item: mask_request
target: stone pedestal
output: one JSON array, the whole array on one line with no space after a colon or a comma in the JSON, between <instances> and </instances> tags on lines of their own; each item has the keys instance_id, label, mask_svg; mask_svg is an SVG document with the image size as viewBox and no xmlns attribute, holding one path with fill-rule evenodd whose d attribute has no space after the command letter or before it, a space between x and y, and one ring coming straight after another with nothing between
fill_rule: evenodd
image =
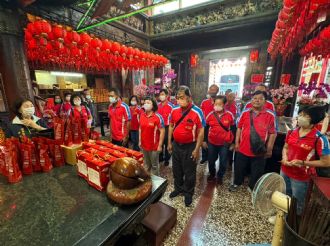
<instances>
[{"instance_id":1,"label":"stone pedestal","mask_svg":"<svg viewBox=\"0 0 330 246\"><path fill-rule=\"evenodd\" d=\"M14 102L19 98L28 98L33 99L33 95L29 69L24 49L24 41L23 28L20 22L21 16L18 12L18 10L13 10L5 9L0 7L0 72L3 78L5 92L9 107L11 108Z\"/></svg>"}]
</instances>

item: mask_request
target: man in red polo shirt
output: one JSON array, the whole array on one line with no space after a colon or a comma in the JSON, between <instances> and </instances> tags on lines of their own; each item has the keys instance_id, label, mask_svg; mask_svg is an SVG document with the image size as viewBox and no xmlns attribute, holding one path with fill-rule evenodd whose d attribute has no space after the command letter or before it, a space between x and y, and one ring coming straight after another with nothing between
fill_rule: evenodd
<instances>
[{"instance_id":1,"label":"man in red polo shirt","mask_svg":"<svg viewBox=\"0 0 330 246\"><path fill-rule=\"evenodd\" d=\"M219 91L219 87L216 85L214 84L209 87L208 92L209 98L204 99L201 104L201 107L200 107L203 113L205 119L209 113L213 111L214 105L214 99L218 93ZM208 160L208 150L205 148L203 148L202 151L202 159L200 163L203 164Z\"/></svg>"},{"instance_id":2,"label":"man in red polo shirt","mask_svg":"<svg viewBox=\"0 0 330 246\"><path fill-rule=\"evenodd\" d=\"M227 101L225 107L226 111L228 111L232 113L235 118L236 118L238 113L238 109L235 101L235 97L236 97L235 93L231 92L226 95L226 97Z\"/></svg>"},{"instance_id":3,"label":"man in red polo shirt","mask_svg":"<svg viewBox=\"0 0 330 246\"><path fill-rule=\"evenodd\" d=\"M186 86L180 86L177 92L177 98L179 106L174 107L171 115L168 138L168 150L172 155L173 172L174 182L174 191L170 193L170 198L173 198L183 193L185 198L185 206L191 206L196 180L196 172L197 162L199 158L199 152L203 141L205 122L201 109L191 103L192 101L190 89ZM174 140L172 145L172 135Z\"/></svg>"},{"instance_id":4,"label":"man in red polo shirt","mask_svg":"<svg viewBox=\"0 0 330 246\"><path fill-rule=\"evenodd\" d=\"M169 93L167 89L161 89L160 92L159 98L161 102L158 105L158 112L162 117L164 119L165 127L165 137L163 147L161 152L160 153L159 160L160 162L164 161L164 165L167 166L169 165L169 161L171 157L171 156L167 149L168 137L168 133L169 121L170 115L174 106L171 102L168 101L168 95Z\"/></svg>"},{"instance_id":5,"label":"man in red polo shirt","mask_svg":"<svg viewBox=\"0 0 330 246\"><path fill-rule=\"evenodd\" d=\"M264 106L267 95L264 91L257 91L253 94L252 101L252 108L244 110L238 120L235 144L236 154L234 169L234 184L230 186L229 191L236 191L239 185L243 183L247 165L251 165L251 173L249 181L249 187L252 191L255 185L255 184L259 178L263 175L265 166L265 159L271 156L274 143L276 136L276 119L273 111L265 109ZM250 143L255 138L251 138L251 118L255 129L266 149L266 153L254 153L253 151L252 144L255 148L257 142Z\"/></svg>"},{"instance_id":6,"label":"man in red polo shirt","mask_svg":"<svg viewBox=\"0 0 330 246\"><path fill-rule=\"evenodd\" d=\"M128 140L130 125L131 117L130 110L127 104L121 101L119 92L116 88L111 88L109 91L109 99L110 103L109 108L110 130L110 138L111 142L117 145L122 146L126 146Z\"/></svg>"},{"instance_id":7,"label":"man in red polo shirt","mask_svg":"<svg viewBox=\"0 0 330 246\"><path fill-rule=\"evenodd\" d=\"M271 111L275 112L275 107L273 103L266 98L265 106L264 104L265 109L271 110ZM255 91L264 91L266 94L267 96L267 89L266 85L262 84L258 84L260 85L256 86ZM246 109L247 109L254 107L252 105L252 101L251 101L247 103L244 108L243 111Z\"/></svg>"}]
</instances>

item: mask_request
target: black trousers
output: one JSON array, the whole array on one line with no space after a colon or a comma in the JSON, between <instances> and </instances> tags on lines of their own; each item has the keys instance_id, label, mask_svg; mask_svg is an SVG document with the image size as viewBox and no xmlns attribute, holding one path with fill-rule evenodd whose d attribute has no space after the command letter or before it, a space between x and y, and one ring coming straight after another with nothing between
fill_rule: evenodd
<instances>
[{"instance_id":1,"label":"black trousers","mask_svg":"<svg viewBox=\"0 0 330 246\"><path fill-rule=\"evenodd\" d=\"M259 157L250 157L243 154L239 152L236 152L234 167L234 184L236 185L240 185L243 183L247 168L249 166L251 167L250 174L249 183L248 185L252 191L254 187L259 178L264 174L264 172L266 161L263 156Z\"/></svg>"},{"instance_id":2,"label":"black trousers","mask_svg":"<svg viewBox=\"0 0 330 246\"><path fill-rule=\"evenodd\" d=\"M169 127L167 125L165 128L165 134L163 146L162 151L159 156L159 161L162 162L162 161L169 162L170 158L171 158L171 154L169 153L167 149L168 143L168 131Z\"/></svg>"},{"instance_id":3,"label":"black trousers","mask_svg":"<svg viewBox=\"0 0 330 246\"><path fill-rule=\"evenodd\" d=\"M185 195L193 196L196 182L196 175L197 161L192 160L192 153L195 148L196 143L180 144L174 141L173 143L172 162L172 166L174 181L174 187L176 191L181 192Z\"/></svg>"},{"instance_id":4,"label":"black trousers","mask_svg":"<svg viewBox=\"0 0 330 246\"><path fill-rule=\"evenodd\" d=\"M120 141L112 139L112 141L111 142L116 145L121 146L123 146L123 141Z\"/></svg>"},{"instance_id":5,"label":"black trousers","mask_svg":"<svg viewBox=\"0 0 330 246\"><path fill-rule=\"evenodd\" d=\"M207 161L208 159L208 149L206 149L202 148L202 161Z\"/></svg>"}]
</instances>

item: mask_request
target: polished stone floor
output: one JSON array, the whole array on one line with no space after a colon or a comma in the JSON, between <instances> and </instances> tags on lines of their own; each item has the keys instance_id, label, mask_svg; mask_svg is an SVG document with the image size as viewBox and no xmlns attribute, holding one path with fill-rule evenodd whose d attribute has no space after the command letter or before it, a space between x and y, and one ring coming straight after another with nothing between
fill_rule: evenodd
<instances>
[{"instance_id":1,"label":"polished stone floor","mask_svg":"<svg viewBox=\"0 0 330 246\"><path fill-rule=\"evenodd\" d=\"M211 246L228 245L246 245L250 243L260 244L261 243L270 243L272 235L273 226L268 223L267 219L255 213L252 206L251 199L251 195L247 190L246 186L241 187L239 191L235 193L228 192L228 188L231 182L231 173L229 169L222 185L218 187L215 183L207 184L206 179L208 172L207 164L202 165L198 165L197 180L196 188L193 205L188 208L184 206L183 196L172 199L168 197L173 188L172 168L161 166L161 176L166 177L169 181L169 185L165 194L162 199L163 202L177 209L178 213L178 220L176 225L169 234L164 242L164 246L183 245L206 245ZM205 219L199 216L197 211L203 206L208 206L204 198L211 198L209 207ZM212 191L205 194L206 187ZM191 226L192 222L196 226ZM202 198L203 202L199 203Z\"/></svg>"}]
</instances>

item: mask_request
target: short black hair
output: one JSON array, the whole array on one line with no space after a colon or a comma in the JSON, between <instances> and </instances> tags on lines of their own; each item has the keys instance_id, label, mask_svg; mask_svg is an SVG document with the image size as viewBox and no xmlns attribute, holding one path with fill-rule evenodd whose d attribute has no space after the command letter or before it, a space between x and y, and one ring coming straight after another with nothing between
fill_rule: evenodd
<instances>
[{"instance_id":1,"label":"short black hair","mask_svg":"<svg viewBox=\"0 0 330 246\"><path fill-rule=\"evenodd\" d=\"M176 93L176 95L180 92L184 92L185 95L191 97L192 95L189 87L184 85L181 85L178 89Z\"/></svg>"},{"instance_id":2,"label":"short black hair","mask_svg":"<svg viewBox=\"0 0 330 246\"><path fill-rule=\"evenodd\" d=\"M71 92L67 92L64 94L64 98L68 96L68 95L72 96L72 93Z\"/></svg>"},{"instance_id":3,"label":"short black hair","mask_svg":"<svg viewBox=\"0 0 330 246\"><path fill-rule=\"evenodd\" d=\"M306 106L299 110L299 113L304 113L311 117L311 124L317 124L322 121L325 117L325 108L322 106Z\"/></svg>"},{"instance_id":4,"label":"short black hair","mask_svg":"<svg viewBox=\"0 0 330 246\"><path fill-rule=\"evenodd\" d=\"M266 101L267 99L267 93L264 91L263 91L257 90L259 91L255 91L252 95L253 98L255 95L261 95L261 93L264 97Z\"/></svg>"},{"instance_id":5,"label":"short black hair","mask_svg":"<svg viewBox=\"0 0 330 246\"><path fill-rule=\"evenodd\" d=\"M228 89L227 88L226 93L228 92L232 92L232 89Z\"/></svg>"},{"instance_id":6,"label":"short black hair","mask_svg":"<svg viewBox=\"0 0 330 246\"><path fill-rule=\"evenodd\" d=\"M80 98L81 102L83 102L82 98L80 94L74 94L71 96L70 103L71 101L71 105L75 106L74 103L74 98L78 98L76 97Z\"/></svg>"},{"instance_id":7,"label":"short black hair","mask_svg":"<svg viewBox=\"0 0 330 246\"><path fill-rule=\"evenodd\" d=\"M91 90L87 88L86 88L82 91L85 92Z\"/></svg>"},{"instance_id":8,"label":"short black hair","mask_svg":"<svg viewBox=\"0 0 330 246\"><path fill-rule=\"evenodd\" d=\"M152 111L155 112L158 110L158 106L156 100L152 97L151 97L148 96L144 98L144 101L149 100L151 101L153 106Z\"/></svg>"},{"instance_id":9,"label":"short black hair","mask_svg":"<svg viewBox=\"0 0 330 246\"><path fill-rule=\"evenodd\" d=\"M131 105L131 101L134 97L136 99L137 103L138 104L139 104L139 100L137 96L136 95L132 95L129 99L129 106L133 106Z\"/></svg>"},{"instance_id":10,"label":"short black hair","mask_svg":"<svg viewBox=\"0 0 330 246\"><path fill-rule=\"evenodd\" d=\"M168 90L166 89L161 89L159 93L159 94L163 92L167 95L169 94Z\"/></svg>"},{"instance_id":11,"label":"short black hair","mask_svg":"<svg viewBox=\"0 0 330 246\"><path fill-rule=\"evenodd\" d=\"M225 105L227 101L227 98L223 95L217 95L214 99L214 101L218 100L222 100Z\"/></svg>"},{"instance_id":12,"label":"short black hair","mask_svg":"<svg viewBox=\"0 0 330 246\"><path fill-rule=\"evenodd\" d=\"M111 88L110 87L109 92L113 92L118 96L120 97L120 93L119 89L115 88Z\"/></svg>"},{"instance_id":13,"label":"short black hair","mask_svg":"<svg viewBox=\"0 0 330 246\"><path fill-rule=\"evenodd\" d=\"M28 101L32 103L34 105L33 101L31 99L25 98L21 98L16 101L14 103L12 110L15 115L19 117L18 118L22 119L22 115L19 111L22 105L23 104Z\"/></svg>"}]
</instances>

